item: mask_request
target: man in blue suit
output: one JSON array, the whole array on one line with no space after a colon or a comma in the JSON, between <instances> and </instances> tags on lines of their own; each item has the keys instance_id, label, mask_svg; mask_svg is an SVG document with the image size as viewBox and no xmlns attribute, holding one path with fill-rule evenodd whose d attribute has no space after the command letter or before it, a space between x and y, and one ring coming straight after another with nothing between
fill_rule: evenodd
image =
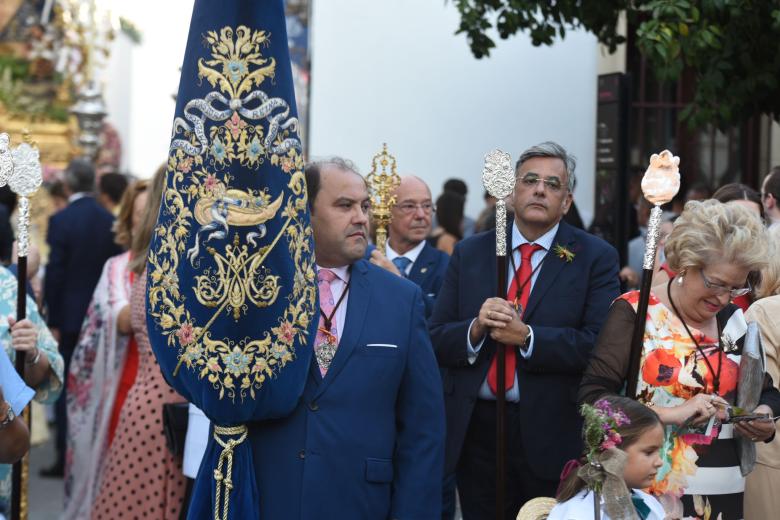
<instances>
[{"instance_id":1,"label":"man in blue suit","mask_svg":"<svg viewBox=\"0 0 780 520\"><path fill-rule=\"evenodd\" d=\"M495 518L496 409L495 405L496 375L494 356L498 344L507 345L507 492L505 517L514 519L524 502L537 496L554 496L564 462L581 454L581 421L577 407L577 388L610 304L618 294L618 255L610 245L561 221L572 203L575 161L560 145L549 142L527 149L518 160L513 201L515 216L507 229L512 255L509 259L507 299L495 297L496 266L495 231L484 232L457 244L430 323L432 341L440 365L445 367L444 386L447 426L445 473L456 472L464 520Z\"/></svg>"},{"instance_id":2,"label":"man in blue suit","mask_svg":"<svg viewBox=\"0 0 780 520\"><path fill-rule=\"evenodd\" d=\"M320 326L314 345L315 354L302 398L291 416L250 424L250 434L261 507L258 518L311 519L431 519L440 516L441 484L444 450L444 414L440 378L425 322L422 295L419 287L363 260L367 244L369 200L365 182L348 161L335 158L306 167L306 179L314 234L321 308Z\"/></svg>"},{"instance_id":3,"label":"man in blue suit","mask_svg":"<svg viewBox=\"0 0 780 520\"><path fill-rule=\"evenodd\" d=\"M396 202L392 209L392 219L389 226L388 242L384 254L373 247L370 257L371 263L378 265L395 274L409 279L421 288L425 307L425 318L430 317L438 293L441 287L449 260L449 255L431 246L426 240L431 230L434 207L429 188L423 180L414 176L404 176L395 192Z\"/></svg>"},{"instance_id":4,"label":"man in blue suit","mask_svg":"<svg viewBox=\"0 0 780 520\"><path fill-rule=\"evenodd\" d=\"M392 219L388 229L389 233L385 254L380 253L373 245L369 249L371 262L399 276L405 277L419 286L423 292L426 319L430 318L438 294L443 282L450 256L432 246L426 239L431 233L434 206L430 190L423 180L414 176L403 176L395 192L396 202L392 209ZM456 507L455 488L455 474L445 475L443 483L442 520L451 520L454 516Z\"/></svg>"},{"instance_id":5,"label":"man in blue suit","mask_svg":"<svg viewBox=\"0 0 780 520\"><path fill-rule=\"evenodd\" d=\"M44 284L44 299L48 309L48 323L59 344L59 348L65 361L65 373L67 376L70 359L75 348L88 305L107 259L122 252L121 248L115 243L112 229L114 217L98 203L92 193L95 185L95 171L90 163L82 159L75 159L69 164L64 173L64 180L69 199L69 205L50 218L47 235L50 252ZM56 403L57 436L56 440L57 458L53 466L40 472L45 476L57 477L63 475L67 421L66 416L66 387Z\"/></svg>"}]
</instances>

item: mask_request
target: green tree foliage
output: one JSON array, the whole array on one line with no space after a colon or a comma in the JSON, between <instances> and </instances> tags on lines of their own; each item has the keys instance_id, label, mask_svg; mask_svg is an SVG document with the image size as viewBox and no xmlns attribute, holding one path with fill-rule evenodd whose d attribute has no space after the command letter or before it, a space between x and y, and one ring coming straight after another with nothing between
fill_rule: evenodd
<instances>
[{"instance_id":1,"label":"green tree foliage","mask_svg":"<svg viewBox=\"0 0 780 520\"><path fill-rule=\"evenodd\" d=\"M478 59L488 56L495 43L490 36L496 32L503 40L520 32L528 33L534 45L552 45L557 37L564 38L568 29L584 29L592 33L612 51L627 39L616 32L620 13L625 12L631 27L636 27L636 42L640 51L648 60L659 79L669 81L677 79L684 70L690 70L696 77L696 87L691 104L680 115L694 126L713 124L722 129L740 122L755 114L767 114L780 122L780 0L774 0L524 0L453 0L462 17L458 32L466 34L472 52Z\"/></svg>"}]
</instances>

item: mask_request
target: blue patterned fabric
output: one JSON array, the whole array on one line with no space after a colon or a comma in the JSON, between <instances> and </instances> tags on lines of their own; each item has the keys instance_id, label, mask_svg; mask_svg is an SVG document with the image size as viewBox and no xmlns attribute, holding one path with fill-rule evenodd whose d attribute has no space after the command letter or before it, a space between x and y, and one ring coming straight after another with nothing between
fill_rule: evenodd
<instances>
[{"instance_id":1,"label":"blue patterned fabric","mask_svg":"<svg viewBox=\"0 0 780 520\"><path fill-rule=\"evenodd\" d=\"M317 323L317 294L312 239L285 24L283 1L196 0L186 49L169 154L166 185L148 260L147 301L149 339L166 380L180 393L205 412L215 426L194 489L189 518L256 518L259 507L251 450L240 427L251 421L287 416L299 400L308 370Z\"/></svg>"}]
</instances>

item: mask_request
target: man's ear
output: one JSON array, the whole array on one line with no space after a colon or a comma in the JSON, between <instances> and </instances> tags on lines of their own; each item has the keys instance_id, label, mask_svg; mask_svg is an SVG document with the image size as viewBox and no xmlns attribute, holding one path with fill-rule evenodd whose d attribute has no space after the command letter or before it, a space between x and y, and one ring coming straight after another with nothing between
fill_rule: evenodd
<instances>
[{"instance_id":1,"label":"man's ear","mask_svg":"<svg viewBox=\"0 0 780 520\"><path fill-rule=\"evenodd\" d=\"M569 192L565 198L564 198L562 203L563 215L567 214L570 209L573 202L573 195Z\"/></svg>"}]
</instances>

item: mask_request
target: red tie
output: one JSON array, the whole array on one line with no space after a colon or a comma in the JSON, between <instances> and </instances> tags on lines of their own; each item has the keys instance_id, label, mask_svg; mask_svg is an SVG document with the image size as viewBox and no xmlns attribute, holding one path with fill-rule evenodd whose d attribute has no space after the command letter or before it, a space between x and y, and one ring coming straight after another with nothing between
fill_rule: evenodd
<instances>
[{"instance_id":1,"label":"red tie","mask_svg":"<svg viewBox=\"0 0 780 520\"><path fill-rule=\"evenodd\" d=\"M519 303L521 310L521 318L526 308L531 288L531 283L530 279L533 272L531 264L531 256L536 251L544 249L541 245L526 243L519 246L521 258L521 262L509 287L507 298L509 302L514 302L518 291L520 289ZM510 391L514 384L514 376L516 369L516 348L506 348L505 377L505 387L506 391ZM488 371L488 385L492 392L496 395L497 387L497 356L494 356Z\"/></svg>"}]
</instances>

